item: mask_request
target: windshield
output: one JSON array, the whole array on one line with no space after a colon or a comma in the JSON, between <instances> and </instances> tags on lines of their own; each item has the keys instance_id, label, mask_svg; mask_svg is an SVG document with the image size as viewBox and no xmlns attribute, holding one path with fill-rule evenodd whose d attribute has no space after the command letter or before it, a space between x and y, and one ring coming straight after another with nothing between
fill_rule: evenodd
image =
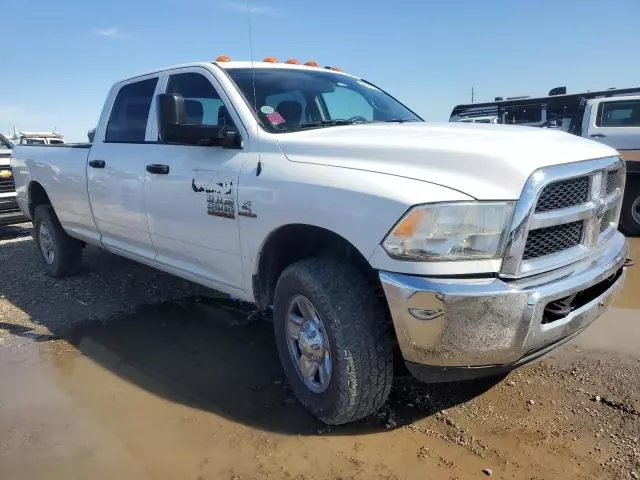
<instances>
[{"instance_id":1,"label":"windshield","mask_svg":"<svg viewBox=\"0 0 640 480\"><path fill-rule=\"evenodd\" d=\"M372 122L392 122L421 121L420 117L386 93L368 82L326 70L304 70L273 68L229 68L227 72L244 95L250 107L254 110L259 121L266 130L277 133L296 131L311 128Z\"/></svg>"}]
</instances>

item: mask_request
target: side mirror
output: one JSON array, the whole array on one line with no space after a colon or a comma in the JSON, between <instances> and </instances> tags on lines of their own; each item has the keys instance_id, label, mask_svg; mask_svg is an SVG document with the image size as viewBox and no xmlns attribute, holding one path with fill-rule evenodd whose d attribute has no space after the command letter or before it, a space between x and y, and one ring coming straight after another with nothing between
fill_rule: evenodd
<instances>
[{"instance_id":1,"label":"side mirror","mask_svg":"<svg viewBox=\"0 0 640 480\"><path fill-rule=\"evenodd\" d=\"M165 142L192 145L198 145L207 146L220 145L220 128L216 126L212 126L197 124L189 124L184 99L181 95L164 93L157 96L158 116L158 123L160 139Z\"/></svg>"}]
</instances>

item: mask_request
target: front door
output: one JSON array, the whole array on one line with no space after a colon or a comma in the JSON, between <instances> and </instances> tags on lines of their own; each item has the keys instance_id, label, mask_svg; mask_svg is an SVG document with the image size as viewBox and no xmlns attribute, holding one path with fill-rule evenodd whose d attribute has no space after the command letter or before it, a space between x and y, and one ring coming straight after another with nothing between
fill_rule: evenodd
<instances>
[{"instance_id":1,"label":"front door","mask_svg":"<svg viewBox=\"0 0 640 480\"><path fill-rule=\"evenodd\" d=\"M591 115L588 129L588 137L608 145L620 151L635 150L640 150L640 99L624 99L624 96L617 99L599 100L597 105L594 105L592 111L595 111L595 118Z\"/></svg>"},{"instance_id":2,"label":"front door","mask_svg":"<svg viewBox=\"0 0 640 480\"><path fill-rule=\"evenodd\" d=\"M96 133L88 161L87 170L88 188L93 215L104 245L112 249L148 259L153 259L155 255L149 231L145 205L144 190L145 166L148 161L149 150L145 140L150 110L158 83L158 76L149 76L124 84L110 95L109 100L115 98L110 112L104 112L100 125L107 125Z\"/></svg>"},{"instance_id":3,"label":"front door","mask_svg":"<svg viewBox=\"0 0 640 480\"><path fill-rule=\"evenodd\" d=\"M149 227L158 262L210 282L219 287L224 286L242 290L244 286L239 236L237 194L239 173L246 155L241 149L226 149L219 146L199 146L156 143L148 146L154 163L169 167L160 171L152 167L146 174L146 200ZM221 99L220 89L214 76L206 69L197 67L176 70L168 75L166 91L184 96L189 124L214 125L233 124L229 101Z\"/></svg>"}]
</instances>

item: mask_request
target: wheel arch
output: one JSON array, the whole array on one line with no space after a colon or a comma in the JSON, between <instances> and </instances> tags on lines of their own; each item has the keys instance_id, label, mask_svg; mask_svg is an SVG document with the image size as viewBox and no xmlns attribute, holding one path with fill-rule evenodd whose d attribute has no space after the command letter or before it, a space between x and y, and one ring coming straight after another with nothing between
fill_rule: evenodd
<instances>
[{"instance_id":1,"label":"wheel arch","mask_svg":"<svg viewBox=\"0 0 640 480\"><path fill-rule=\"evenodd\" d=\"M28 208L31 219L33 220L36 208L41 205L51 205L50 199L43 186L39 182L34 180L29 183L27 193L28 191Z\"/></svg>"},{"instance_id":2,"label":"wheel arch","mask_svg":"<svg viewBox=\"0 0 640 480\"><path fill-rule=\"evenodd\" d=\"M324 254L337 257L347 262L355 269L365 277L376 293L382 295L382 287L377 274L363 254L348 240L336 232L310 224L293 223L278 227L265 238L259 251L252 283L255 302L261 310L269 309L273 303L273 299L276 283L283 270L296 261ZM384 305L388 311L385 300Z\"/></svg>"}]
</instances>

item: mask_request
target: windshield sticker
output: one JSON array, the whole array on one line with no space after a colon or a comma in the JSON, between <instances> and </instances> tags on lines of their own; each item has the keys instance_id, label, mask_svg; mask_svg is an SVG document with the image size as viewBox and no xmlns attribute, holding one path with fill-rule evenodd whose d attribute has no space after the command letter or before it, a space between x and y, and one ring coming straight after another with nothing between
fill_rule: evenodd
<instances>
[{"instance_id":1,"label":"windshield sticker","mask_svg":"<svg viewBox=\"0 0 640 480\"><path fill-rule=\"evenodd\" d=\"M268 105L265 105L260 108L260 110L261 112L266 115L273 114L275 111L273 107Z\"/></svg>"},{"instance_id":2,"label":"windshield sticker","mask_svg":"<svg viewBox=\"0 0 640 480\"><path fill-rule=\"evenodd\" d=\"M281 124L285 122L285 120L279 112L275 111L273 113L266 115L266 117L273 126Z\"/></svg>"}]
</instances>

